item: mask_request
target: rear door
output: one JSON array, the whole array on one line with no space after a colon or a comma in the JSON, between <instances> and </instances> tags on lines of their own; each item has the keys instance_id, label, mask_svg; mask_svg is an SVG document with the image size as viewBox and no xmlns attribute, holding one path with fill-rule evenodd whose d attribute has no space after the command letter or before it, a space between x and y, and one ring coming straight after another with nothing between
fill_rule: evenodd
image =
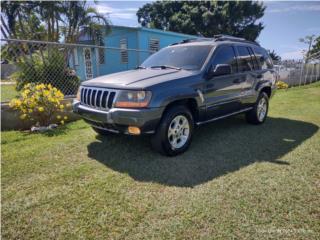
<instances>
[{"instance_id":1,"label":"rear door","mask_svg":"<svg viewBox=\"0 0 320 240\"><path fill-rule=\"evenodd\" d=\"M245 108L249 105L246 103L251 102L254 92L254 86L256 82L256 79L260 77L258 72L258 63L254 57L253 53L250 47L243 45L245 46L236 46L238 62L239 64L239 79L240 77L242 83L241 98L241 108Z\"/></svg>"},{"instance_id":2,"label":"rear door","mask_svg":"<svg viewBox=\"0 0 320 240\"><path fill-rule=\"evenodd\" d=\"M229 45L224 45L218 47L215 51L208 68L214 69L218 64L228 64L231 66L232 70L231 74L213 77L206 79L205 86L205 93L204 91L206 102L206 115L207 119L218 117L238 110L241 106L241 99L240 101L242 86L241 79L239 78L237 62L235 51L233 46Z\"/></svg>"}]
</instances>

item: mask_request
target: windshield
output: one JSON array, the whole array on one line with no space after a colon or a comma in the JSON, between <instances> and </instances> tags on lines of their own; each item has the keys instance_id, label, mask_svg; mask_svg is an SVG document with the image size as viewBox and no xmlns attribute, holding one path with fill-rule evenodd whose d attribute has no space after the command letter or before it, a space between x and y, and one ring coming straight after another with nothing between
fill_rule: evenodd
<instances>
[{"instance_id":1,"label":"windshield","mask_svg":"<svg viewBox=\"0 0 320 240\"><path fill-rule=\"evenodd\" d=\"M175 46L162 49L152 55L143 62L141 66L147 68L155 67L160 66L167 66L185 69L186 70L200 70L205 61L212 47L208 45L188 46L178 45L180 46Z\"/></svg>"}]
</instances>

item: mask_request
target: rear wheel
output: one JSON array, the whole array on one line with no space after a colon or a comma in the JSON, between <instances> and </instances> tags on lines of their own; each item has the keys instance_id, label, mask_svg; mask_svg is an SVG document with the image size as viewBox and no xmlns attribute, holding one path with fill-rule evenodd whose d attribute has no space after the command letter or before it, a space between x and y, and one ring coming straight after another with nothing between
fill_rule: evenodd
<instances>
[{"instance_id":1,"label":"rear wheel","mask_svg":"<svg viewBox=\"0 0 320 240\"><path fill-rule=\"evenodd\" d=\"M158 127L154 136L152 136L152 145L154 149L164 155L170 156L174 156L185 152L188 148L191 142L194 127L194 123L192 115L187 107L179 105L175 106L166 111Z\"/></svg>"},{"instance_id":2,"label":"rear wheel","mask_svg":"<svg viewBox=\"0 0 320 240\"><path fill-rule=\"evenodd\" d=\"M261 124L266 120L268 111L269 104L269 100L268 96L265 92L261 92L255 104L253 109L246 113L246 121L252 124Z\"/></svg>"}]
</instances>

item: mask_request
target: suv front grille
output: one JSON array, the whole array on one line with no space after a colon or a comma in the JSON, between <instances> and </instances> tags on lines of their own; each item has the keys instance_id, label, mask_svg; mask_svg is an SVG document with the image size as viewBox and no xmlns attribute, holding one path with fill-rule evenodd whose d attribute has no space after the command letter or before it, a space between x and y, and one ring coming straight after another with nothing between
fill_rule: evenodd
<instances>
[{"instance_id":1,"label":"suv front grille","mask_svg":"<svg viewBox=\"0 0 320 240\"><path fill-rule=\"evenodd\" d=\"M81 87L80 90L80 101L82 105L85 105L90 107L99 109L103 110L107 110L111 108L112 108L115 98L117 91L115 90L108 89L104 88L86 87Z\"/></svg>"}]
</instances>

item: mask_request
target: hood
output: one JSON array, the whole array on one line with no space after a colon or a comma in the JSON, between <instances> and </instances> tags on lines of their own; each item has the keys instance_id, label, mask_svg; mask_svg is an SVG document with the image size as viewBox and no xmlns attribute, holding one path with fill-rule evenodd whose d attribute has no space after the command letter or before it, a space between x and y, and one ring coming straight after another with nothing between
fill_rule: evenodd
<instances>
[{"instance_id":1,"label":"hood","mask_svg":"<svg viewBox=\"0 0 320 240\"><path fill-rule=\"evenodd\" d=\"M91 80L86 81L82 83L83 86L87 86L106 87L120 89L143 89L160 83L190 76L195 73L191 71L182 70L168 69L138 69L136 70L131 70L107 75L98 77Z\"/></svg>"}]
</instances>

